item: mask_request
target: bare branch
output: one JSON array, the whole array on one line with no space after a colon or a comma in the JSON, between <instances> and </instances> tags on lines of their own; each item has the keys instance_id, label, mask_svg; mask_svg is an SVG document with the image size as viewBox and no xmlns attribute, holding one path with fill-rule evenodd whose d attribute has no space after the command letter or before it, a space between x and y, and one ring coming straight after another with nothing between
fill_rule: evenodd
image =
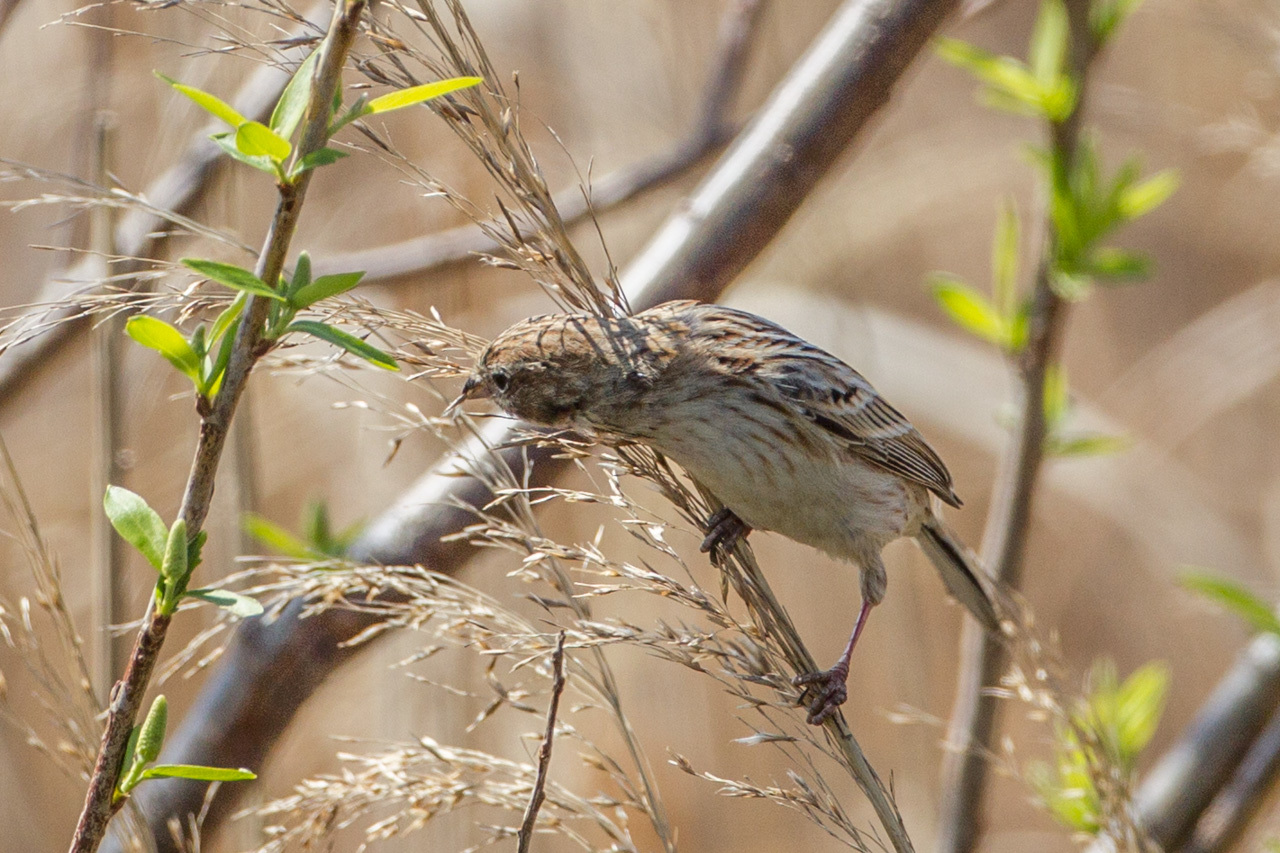
<instances>
[{"instance_id":1,"label":"bare branch","mask_svg":"<svg viewBox=\"0 0 1280 853\"><path fill-rule=\"evenodd\" d=\"M1220 853L1231 848L1240 837L1271 791L1280 772L1280 717L1273 717L1262 733L1252 745L1228 782L1197 821L1193 836L1183 849L1187 853Z\"/></svg>"},{"instance_id":2,"label":"bare branch","mask_svg":"<svg viewBox=\"0 0 1280 853\"><path fill-rule=\"evenodd\" d=\"M696 123L689 135L668 151L592 180L588 193L578 186L556 193L555 204L566 224L570 226L622 205L643 194L684 177L732 138L734 127L729 113L744 71L751 41L765 5L762 0L734 0L722 23L719 50ZM498 244L481 229L470 224L392 244L313 258L313 268L318 275L363 269L365 283L422 274L426 271L473 259L475 255L496 251Z\"/></svg>"},{"instance_id":3,"label":"bare branch","mask_svg":"<svg viewBox=\"0 0 1280 853\"><path fill-rule=\"evenodd\" d=\"M538 752L537 772L534 784L518 835L518 853L527 853L536 824L538 812L545 797L545 789L555 735L556 721L560 698L565 685L564 656L565 633L562 629L558 635L556 646L551 661L554 681L548 706L546 730Z\"/></svg>"}]
</instances>

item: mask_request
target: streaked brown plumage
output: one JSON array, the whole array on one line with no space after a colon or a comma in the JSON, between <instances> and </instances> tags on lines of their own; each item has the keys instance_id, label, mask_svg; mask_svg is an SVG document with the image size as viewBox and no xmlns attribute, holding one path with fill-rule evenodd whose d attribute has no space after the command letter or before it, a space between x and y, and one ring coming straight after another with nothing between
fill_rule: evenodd
<instances>
[{"instance_id":1,"label":"streaked brown plumage","mask_svg":"<svg viewBox=\"0 0 1280 853\"><path fill-rule=\"evenodd\" d=\"M584 314L550 314L518 323L500 335L481 356L459 400L491 396L503 410L532 424L592 431L606 440L642 442L680 464L720 499L726 509L711 519L704 550L727 546L753 528L772 530L860 565L863 606L844 654L833 669L800 677L796 683L816 686L809 721L820 722L845 700L849 658L870 608L883 598L887 581L880 553L885 545L902 536L914 537L938 567L949 590L990 630L999 628L995 610L975 563L930 508L930 492L952 506L960 506L947 468L908 420L876 393L861 375L832 355L758 316L720 306L677 300L626 318L605 318Z\"/></svg>"}]
</instances>

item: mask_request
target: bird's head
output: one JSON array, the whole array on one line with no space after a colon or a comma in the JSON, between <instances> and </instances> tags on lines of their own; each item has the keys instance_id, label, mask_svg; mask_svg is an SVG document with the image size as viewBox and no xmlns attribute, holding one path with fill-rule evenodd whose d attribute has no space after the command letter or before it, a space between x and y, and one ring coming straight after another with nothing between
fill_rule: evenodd
<instances>
[{"instance_id":1,"label":"bird's head","mask_svg":"<svg viewBox=\"0 0 1280 853\"><path fill-rule=\"evenodd\" d=\"M446 408L446 414L466 401L489 398L504 412L534 425L548 427L572 427L584 403L609 369L599 342L602 336L598 319L591 316L560 314L534 318L518 323L501 334L481 353L458 398Z\"/></svg>"}]
</instances>

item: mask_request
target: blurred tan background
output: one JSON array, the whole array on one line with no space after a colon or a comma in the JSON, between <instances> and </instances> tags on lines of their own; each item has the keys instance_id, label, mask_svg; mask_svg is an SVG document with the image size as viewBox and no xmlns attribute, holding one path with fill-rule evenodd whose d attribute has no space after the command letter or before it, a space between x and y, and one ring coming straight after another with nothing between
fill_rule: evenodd
<instances>
[{"instance_id":1,"label":"blurred tan background","mask_svg":"<svg viewBox=\"0 0 1280 853\"><path fill-rule=\"evenodd\" d=\"M1109 164L1140 151L1149 169L1177 167L1184 183L1169 203L1122 234L1119 242L1155 259L1151 281L1098 293L1072 312L1065 355L1081 423L1131 435L1134 448L1118 457L1050 462L1036 509L1025 591L1042 627L1057 629L1068 669L1078 677L1098 657L1114 658L1122 675L1154 658L1172 667L1170 704L1149 756L1156 757L1188 721L1247 636L1243 628L1177 589L1174 574L1187 564L1216 569L1272 597L1280 561L1280 293L1275 126L1280 105L1276 6L1267 3L1147 0L1094 69L1088 113ZM995 415L1014 389L999 356L950 326L927 294L927 274L945 269L985 288L997 206L1011 196L1029 223L1039 202L1019 148L1038 128L977 105L969 77L924 53L876 124L724 299L776 320L849 360L920 427L951 467L966 506L948 517L976 546L1004 436ZM482 0L467 4L496 64L520 71L525 128L544 121L581 169L600 176L672 145L693 122L724 3L715 0ZM214 92L230 92L256 65L243 57L206 55L218 7L114 8L113 26L161 37L107 37L111 66L93 63L94 30L52 23L74 5L22 0L0 32L0 156L60 171L84 172L89 86L102 82L115 120L112 169L122 185L138 191L165 168L204 118L150 75L153 68ZM240 465L225 465L206 551L205 578L229 572L241 543L236 514L248 506L291 528L308 500L324 498L341 524L373 516L429 466L442 447L418 432L384 465L395 424L383 414L332 405L369 396L328 379L260 373L249 391ZM892 782L918 850L931 847L939 795L940 727L891 721L904 706L944 720L951 709L960 618L918 552L900 543L889 550L891 586L856 653L846 714L873 762ZM665 764L672 752L717 775L786 781L775 754L732 742L749 733L711 682L629 650L615 657L626 700L653 761L685 851L836 850L839 845L793 812L722 796ZM63 572L69 602L86 636L92 638L90 519L101 505L92 488L90 336L76 333L0 403L0 428ZM486 699L453 697L390 668L427 639L408 635L385 642L339 673L310 702L263 772L259 798L280 795L304 775L334 769L335 734L395 742L423 735L524 758L536 747L515 737L538 722L501 714L472 734L462 731ZM424 198L374 157L352 157L315 180L295 247L321 254L380 245L461 223L445 202ZM197 420L174 371L151 353L125 346L124 483L171 517L187 472ZM25 745L19 732L0 728L0 850L63 850L84 792ZM370 289L376 303L440 311L450 323L487 335L549 303L522 275L468 264ZM762 564L820 661L836 656L857 609L856 572L773 535L752 537ZM50 208L0 214L0 304L27 303L67 256L32 246L65 244L83 228ZM772 0L753 49L739 115L757 105L827 19L833 0ZM1031 803L1024 782L999 776L992 787L984 851L1070 850L1073 842ZM401 150L461 190L486 199L485 177L441 123L412 110L386 124ZM264 175L234 168L217 179L195 215L257 245L268 215L272 189ZM697 174L601 218L611 257L622 266L695 182ZM1035 5L1004 0L946 29L991 49L1023 55ZM632 546L603 511L550 506L546 529L566 540L588 540L605 523L605 548L624 556ZM483 840L465 812L385 849L462 849ZM1003 715L1020 762L1045 757L1050 732L1015 703ZM463 579L519 608L508 562L491 555L474 562ZM417 673L483 691L473 657L445 654ZM10 600L33 593L20 550L0 540L0 588ZM553 188L574 182L571 164L546 132L530 133ZM10 703L37 720L41 714L9 649L0 648ZM436 412L441 404L426 389L380 380L375 387ZM641 625L661 615L654 602L637 596L608 603ZM141 614L151 571L132 561L128 613ZM201 684L199 676L163 686L179 718ZM592 791L597 784L565 748L554 771ZM251 820L204 849L242 849L254 843ZM709 587L716 583L689 534L677 543ZM592 229L574 231L589 258L603 259ZM31 183L0 186L9 201L42 192ZM1245 850L1280 825L1265 811ZM198 616L186 618L171 648L199 630ZM865 822L870 814L850 784L846 802Z\"/></svg>"}]
</instances>

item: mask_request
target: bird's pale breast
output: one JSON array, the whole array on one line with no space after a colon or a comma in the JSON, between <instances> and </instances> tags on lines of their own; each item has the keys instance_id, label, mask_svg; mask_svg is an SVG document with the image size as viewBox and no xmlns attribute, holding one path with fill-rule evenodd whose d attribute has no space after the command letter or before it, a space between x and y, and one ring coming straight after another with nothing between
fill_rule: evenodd
<instances>
[{"instance_id":1,"label":"bird's pale breast","mask_svg":"<svg viewBox=\"0 0 1280 853\"><path fill-rule=\"evenodd\" d=\"M724 393L707 393L673 408L650 444L686 469L752 528L775 531L838 557L857 560L901 536L913 534L927 505L926 490L865 462L806 421L729 389Z\"/></svg>"}]
</instances>

